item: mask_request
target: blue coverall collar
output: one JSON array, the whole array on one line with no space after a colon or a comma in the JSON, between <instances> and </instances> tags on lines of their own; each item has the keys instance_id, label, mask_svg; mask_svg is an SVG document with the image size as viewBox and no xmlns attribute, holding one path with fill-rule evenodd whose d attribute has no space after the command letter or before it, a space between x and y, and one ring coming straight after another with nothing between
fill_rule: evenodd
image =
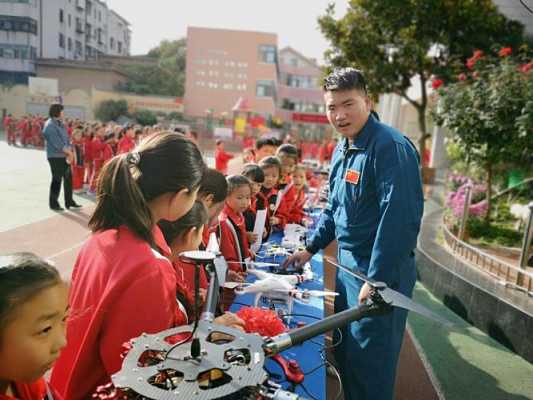
<instances>
[{"instance_id":1,"label":"blue coverall collar","mask_svg":"<svg viewBox=\"0 0 533 400\"><path fill-rule=\"evenodd\" d=\"M367 121L359 133L356 137L354 141L350 142L349 138L344 138L344 142L343 145L344 149L349 150L347 149L354 150L364 150L368 145L368 143L372 134L373 129L377 121L371 113Z\"/></svg>"}]
</instances>

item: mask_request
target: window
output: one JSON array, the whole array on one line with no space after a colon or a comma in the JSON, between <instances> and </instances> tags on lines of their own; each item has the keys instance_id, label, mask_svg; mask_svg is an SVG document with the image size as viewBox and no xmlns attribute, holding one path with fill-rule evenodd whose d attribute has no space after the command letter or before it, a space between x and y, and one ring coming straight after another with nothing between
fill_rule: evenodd
<instances>
[{"instance_id":1,"label":"window","mask_svg":"<svg viewBox=\"0 0 533 400\"><path fill-rule=\"evenodd\" d=\"M269 63L276 63L277 59L277 53L276 46L272 45L260 45L259 48L259 60L260 62Z\"/></svg>"},{"instance_id":2,"label":"window","mask_svg":"<svg viewBox=\"0 0 533 400\"><path fill-rule=\"evenodd\" d=\"M114 38L110 38L110 47L113 51L114 47Z\"/></svg>"},{"instance_id":3,"label":"window","mask_svg":"<svg viewBox=\"0 0 533 400\"><path fill-rule=\"evenodd\" d=\"M309 76L304 76L288 74L287 77L287 85L291 87L298 88L305 88L309 89L318 87L314 83L318 84L318 80Z\"/></svg>"},{"instance_id":4,"label":"window","mask_svg":"<svg viewBox=\"0 0 533 400\"><path fill-rule=\"evenodd\" d=\"M4 15L0 15L0 30L6 31L23 32L37 34L37 21L29 17L24 17Z\"/></svg>"},{"instance_id":5,"label":"window","mask_svg":"<svg viewBox=\"0 0 533 400\"><path fill-rule=\"evenodd\" d=\"M118 52L121 53L122 53L122 42L118 41L117 43L118 47Z\"/></svg>"},{"instance_id":6,"label":"window","mask_svg":"<svg viewBox=\"0 0 533 400\"><path fill-rule=\"evenodd\" d=\"M75 52L76 56L82 56L83 54L83 49L82 44L81 42L76 40L75 45Z\"/></svg>"},{"instance_id":7,"label":"window","mask_svg":"<svg viewBox=\"0 0 533 400\"><path fill-rule=\"evenodd\" d=\"M64 22L64 13L63 9L59 9L59 22L62 23Z\"/></svg>"},{"instance_id":8,"label":"window","mask_svg":"<svg viewBox=\"0 0 533 400\"><path fill-rule=\"evenodd\" d=\"M72 51L72 39L69 37L67 40L67 47L68 51Z\"/></svg>"},{"instance_id":9,"label":"window","mask_svg":"<svg viewBox=\"0 0 533 400\"><path fill-rule=\"evenodd\" d=\"M101 11L98 11L98 19L101 23L102 18L102 14Z\"/></svg>"},{"instance_id":10,"label":"window","mask_svg":"<svg viewBox=\"0 0 533 400\"><path fill-rule=\"evenodd\" d=\"M61 33L59 33L59 47L61 48L65 48L65 36Z\"/></svg>"},{"instance_id":11,"label":"window","mask_svg":"<svg viewBox=\"0 0 533 400\"><path fill-rule=\"evenodd\" d=\"M256 88L256 96L259 97L275 97L275 90L274 81L266 80L259 80L261 81L257 81Z\"/></svg>"},{"instance_id":12,"label":"window","mask_svg":"<svg viewBox=\"0 0 533 400\"><path fill-rule=\"evenodd\" d=\"M68 14L68 27L71 27L72 23L72 21L71 14Z\"/></svg>"},{"instance_id":13,"label":"window","mask_svg":"<svg viewBox=\"0 0 533 400\"><path fill-rule=\"evenodd\" d=\"M88 0L87 0L86 5L86 13L90 15L91 15L92 11L92 3Z\"/></svg>"},{"instance_id":14,"label":"window","mask_svg":"<svg viewBox=\"0 0 533 400\"><path fill-rule=\"evenodd\" d=\"M223 85L223 89L228 90L233 90L233 84L231 83L226 83L224 84Z\"/></svg>"}]
</instances>

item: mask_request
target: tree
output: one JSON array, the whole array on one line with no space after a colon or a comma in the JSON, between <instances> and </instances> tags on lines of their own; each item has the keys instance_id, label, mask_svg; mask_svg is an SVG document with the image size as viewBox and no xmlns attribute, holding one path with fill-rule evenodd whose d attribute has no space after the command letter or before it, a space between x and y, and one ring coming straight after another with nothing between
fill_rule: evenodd
<instances>
[{"instance_id":1,"label":"tree","mask_svg":"<svg viewBox=\"0 0 533 400\"><path fill-rule=\"evenodd\" d=\"M138 94L144 95L151 94L178 97L182 97L184 93L185 76L186 44L186 38L173 41L163 40L159 45L149 51L148 56L157 60L153 65L126 65L122 67L123 71L128 77L125 90Z\"/></svg>"},{"instance_id":2,"label":"tree","mask_svg":"<svg viewBox=\"0 0 533 400\"><path fill-rule=\"evenodd\" d=\"M352 0L345 16L337 20L334 16L334 4L330 5L318 21L321 30L333 47L326 52L326 60L333 66L354 66L362 69L367 79L370 92L375 95L394 93L405 99L417 110L420 133L419 150L423 156L425 150L425 141L429 136L426 125L426 112L428 104L428 85L432 78L437 77L435 86L454 76L454 62L466 60L475 48L489 52L492 46L499 44L516 48L523 42L523 26L517 22L509 21L499 13L491 0ZM406 94L414 77L420 82L420 95L418 99L412 98Z\"/></svg>"},{"instance_id":3,"label":"tree","mask_svg":"<svg viewBox=\"0 0 533 400\"><path fill-rule=\"evenodd\" d=\"M156 124L157 122L157 118L155 113L149 110L140 109L136 111L135 111L132 116L136 119L138 123L144 126L148 126L147 125L151 126Z\"/></svg>"},{"instance_id":4,"label":"tree","mask_svg":"<svg viewBox=\"0 0 533 400\"><path fill-rule=\"evenodd\" d=\"M438 90L439 100L434 116L437 123L448 127L453 133L452 139L461 152L486 171L486 199L488 203L486 219L490 220L493 176L496 167L501 166L511 167L530 166L533 159L533 99L533 61L522 65L520 58L526 59L527 55L519 56L517 61L511 58L511 48L504 48L499 51L501 59L485 56L478 51L467 62L468 69L460 74L457 82L444 86Z\"/></svg>"},{"instance_id":5,"label":"tree","mask_svg":"<svg viewBox=\"0 0 533 400\"><path fill-rule=\"evenodd\" d=\"M128 104L126 100L106 100L101 102L100 102L95 111L95 117L102 122L106 122L117 119L121 116L128 116Z\"/></svg>"}]
</instances>

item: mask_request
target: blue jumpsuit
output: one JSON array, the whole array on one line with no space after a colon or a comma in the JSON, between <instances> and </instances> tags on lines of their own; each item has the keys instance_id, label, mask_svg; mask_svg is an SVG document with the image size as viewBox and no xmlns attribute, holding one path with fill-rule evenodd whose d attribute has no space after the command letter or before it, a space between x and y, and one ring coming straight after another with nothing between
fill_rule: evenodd
<instances>
[{"instance_id":1,"label":"blue jumpsuit","mask_svg":"<svg viewBox=\"0 0 533 400\"><path fill-rule=\"evenodd\" d=\"M308 248L312 253L325 247L336 238L338 242L338 261L345 266L363 273L376 280L384 282L391 288L411 297L416 277L414 254L423 211L423 193L419 167L419 156L412 143L396 130L381 123L371 115L367 122L354 141L344 140L339 143L333 155L329 179L330 193L328 201ZM342 328L343 343L335 349L335 356L340 368L346 399L355 400L393 400L395 373L408 312L395 308L393 312L385 316L366 318ZM336 280L336 290L340 295L335 298L335 313L358 305L358 296L363 283L345 272L337 271Z\"/></svg>"}]
</instances>

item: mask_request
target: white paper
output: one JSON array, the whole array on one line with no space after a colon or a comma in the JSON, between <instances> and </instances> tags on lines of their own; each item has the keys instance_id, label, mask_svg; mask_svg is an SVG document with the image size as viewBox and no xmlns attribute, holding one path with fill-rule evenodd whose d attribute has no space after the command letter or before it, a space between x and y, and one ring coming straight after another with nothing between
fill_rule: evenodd
<instances>
[{"instance_id":1,"label":"white paper","mask_svg":"<svg viewBox=\"0 0 533 400\"><path fill-rule=\"evenodd\" d=\"M219 256L215 258L214 263L216 271L219 284L220 287L223 287L225 283L228 266L226 261L224 257L220 256Z\"/></svg>"},{"instance_id":2,"label":"white paper","mask_svg":"<svg viewBox=\"0 0 533 400\"><path fill-rule=\"evenodd\" d=\"M255 254L259 250L262 242L263 234L265 227L266 220L267 214L267 209L260 209L262 210L257 210L256 215L254 229L253 233L257 235L257 240L251 245L251 249Z\"/></svg>"}]
</instances>

